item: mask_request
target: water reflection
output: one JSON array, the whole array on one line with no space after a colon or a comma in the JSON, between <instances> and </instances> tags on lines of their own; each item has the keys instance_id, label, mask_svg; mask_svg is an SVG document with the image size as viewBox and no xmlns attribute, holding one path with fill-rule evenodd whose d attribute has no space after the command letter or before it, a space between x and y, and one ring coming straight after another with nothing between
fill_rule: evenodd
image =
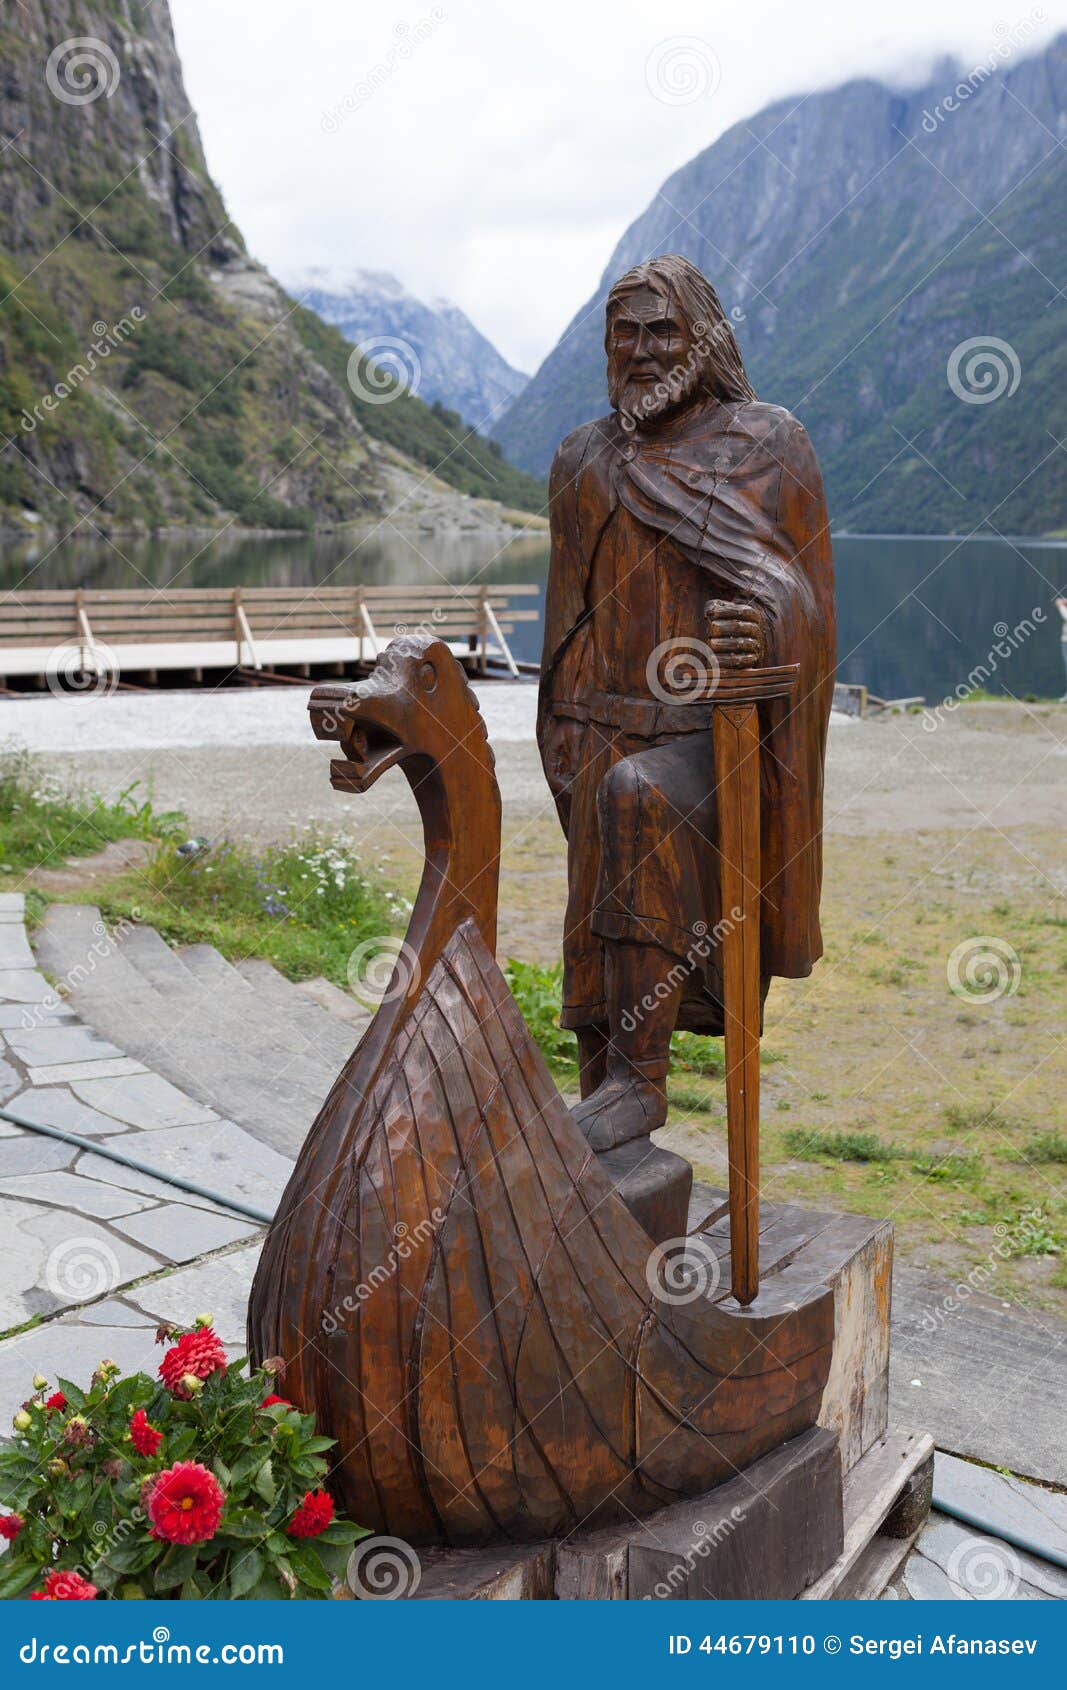
<instances>
[{"instance_id":1,"label":"water reflection","mask_svg":"<svg viewBox=\"0 0 1067 1690\"><path fill-rule=\"evenodd\" d=\"M1059 616L1052 601L1067 582L1067 545L1038 542L852 536L836 538L840 679L864 683L877 695L943 698L994 655L988 690L1058 697L1064 688ZM497 537L461 531L407 535L392 529L278 537L175 535L134 540L131 536L6 545L0 567L0 589L66 587L369 584L483 580L544 583L549 549L543 532L501 543ZM518 624L511 642L517 658L536 661L540 654L540 625ZM1037 630L1018 641L1007 658L995 657L995 645L1027 617Z\"/></svg>"}]
</instances>

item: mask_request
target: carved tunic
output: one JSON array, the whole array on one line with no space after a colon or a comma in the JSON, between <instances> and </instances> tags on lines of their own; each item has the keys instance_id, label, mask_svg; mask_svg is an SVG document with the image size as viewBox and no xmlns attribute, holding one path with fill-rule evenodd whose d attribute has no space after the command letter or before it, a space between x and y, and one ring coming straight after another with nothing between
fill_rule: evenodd
<instances>
[{"instance_id":1,"label":"carved tunic","mask_svg":"<svg viewBox=\"0 0 1067 1690\"><path fill-rule=\"evenodd\" d=\"M649 684L648 657L664 639L705 640L703 606L710 596L758 604L766 614L768 663L800 663L797 702L761 706L762 973L805 976L821 953L819 918L823 763L834 667L833 585L828 522L817 463L802 426L781 408L755 402L709 403L674 425L631 440L612 416L575 431L558 450L551 483L552 542L539 722L542 756L569 843L569 903L564 941L564 1023L576 1027L604 1017L603 940L650 941L682 958L719 920L712 757L707 706L658 702ZM703 942L686 989L678 1026L701 1031L721 1031L717 947ZM555 759L559 725L571 721L578 749L561 768Z\"/></svg>"}]
</instances>

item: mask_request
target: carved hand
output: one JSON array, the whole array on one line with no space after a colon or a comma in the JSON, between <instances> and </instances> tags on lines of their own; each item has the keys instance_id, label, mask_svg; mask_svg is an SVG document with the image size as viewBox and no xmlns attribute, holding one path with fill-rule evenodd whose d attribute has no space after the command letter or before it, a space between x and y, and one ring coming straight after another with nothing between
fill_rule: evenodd
<instances>
[{"instance_id":1,"label":"carved hand","mask_svg":"<svg viewBox=\"0 0 1067 1690\"><path fill-rule=\"evenodd\" d=\"M764 612L755 606L726 600L712 599L704 606L709 645L722 668L732 670L759 667L764 655L765 638Z\"/></svg>"}]
</instances>

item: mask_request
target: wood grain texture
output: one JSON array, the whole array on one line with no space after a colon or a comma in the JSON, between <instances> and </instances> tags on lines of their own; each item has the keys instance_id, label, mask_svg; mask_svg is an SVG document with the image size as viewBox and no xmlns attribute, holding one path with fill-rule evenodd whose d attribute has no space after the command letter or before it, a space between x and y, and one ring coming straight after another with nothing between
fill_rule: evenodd
<instances>
[{"instance_id":1,"label":"wood grain texture","mask_svg":"<svg viewBox=\"0 0 1067 1690\"><path fill-rule=\"evenodd\" d=\"M816 1422L834 1339L832 1293L785 1267L746 1310L707 1294L667 1295L649 1238L619 1198L560 1097L494 960L500 801L483 722L459 665L440 641L413 637L394 642L367 683L315 689L310 707L317 734L341 742L336 781L345 790L364 790L388 768L401 766L422 810L427 863L403 950L381 1009L336 1083L302 1151L263 1251L250 1302L249 1341L253 1357L285 1356L285 1389L337 1443L331 1483L352 1518L415 1543L479 1544L528 1541L644 1514L709 1489Z\"/></svg>"}]
</instances>

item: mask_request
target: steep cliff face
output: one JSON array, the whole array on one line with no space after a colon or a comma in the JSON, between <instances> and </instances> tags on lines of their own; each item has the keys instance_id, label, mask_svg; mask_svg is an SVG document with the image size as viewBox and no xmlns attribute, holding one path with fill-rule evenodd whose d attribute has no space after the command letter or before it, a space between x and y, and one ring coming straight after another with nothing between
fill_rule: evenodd
<instances>
[{"instance_id":1,"label":"steep cliff face","mask_svg":"<svg viewBox=\"0 0 1067 1690\"><path fill-rule=\"evenodd\" d=\"M495 432L510 458L537 473L545 472L556 443L572 426L605 410L602 301L613 279L642 258L664 251L683 251L712 278L731 313L758 394L795 409L808 425L822 458L833 514L842 526L899 530L960 529L985 521L1005 531L1038 532L1066 524L1062 459L1046 431L1062 405L1065 309L1057 291L1067 286L1067 35L1015 66L974 75L945 64L921 90L902 93L868 80L773 106L730 131L671 178L613 252L595 298L587 302ZM992 339L991 363L974 365L966 341Z\"/></svg>"},{"instance_id":2,"label":"steep cliff face","mask_svg":"<svg viewBox=\"0 0 1067 1690\"><path fill-rule=\"evenodd\" d=\"M469 426L490 437L499 418L530 378L512 367L458 306L445 299L423 301L408 290L391 273L362 269L340 274L311 269L284 278L290 293L327 322L336 326L349 342L371 351L384 340L401 340L400 358L414 355L419 397L454 409Z\"/></svg>"},{"instance_id":3,"label":"steep cliff face","mask_svg":"<svg viewBox=\"0 0 1067 1690\"><path fill-rule=\"evenodd\" d=\"M0 516L17 521L45 519L61 529L200 522L302 527L351 519L380 505L390 462L428 464L465 491L498 497L501 464L481 442L454 468L462 428L406 395L389 405L363 403L358 388L381 392L358 359L349 381L350 346L301 310L248 254L211 179L181 76L166 0L25 0L0 18ZM508 471L509 502L538 504L542 492L529 478Z\"/></svg>"}]
</instances>

